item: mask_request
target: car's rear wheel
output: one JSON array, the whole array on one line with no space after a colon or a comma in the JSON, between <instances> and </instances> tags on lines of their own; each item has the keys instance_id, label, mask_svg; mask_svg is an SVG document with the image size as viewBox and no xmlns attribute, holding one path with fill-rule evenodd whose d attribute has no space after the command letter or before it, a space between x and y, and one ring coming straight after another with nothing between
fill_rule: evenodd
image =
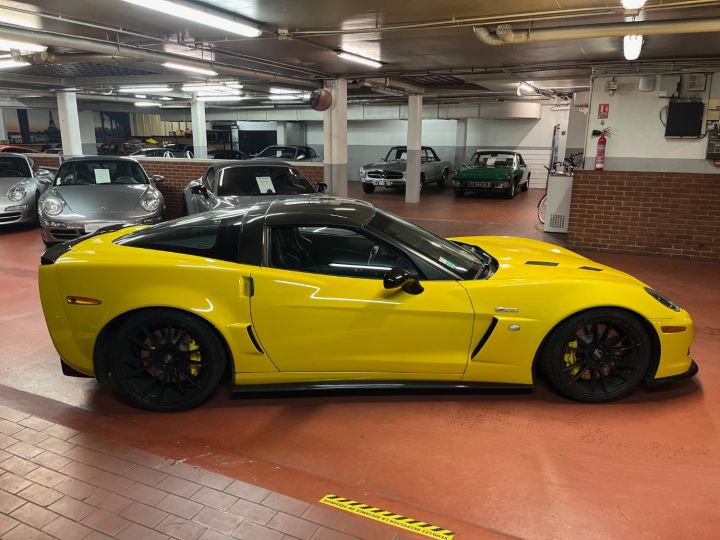
<instances>
[{"instance_id":1,"label":"car's rear wheel","mask_svg":"<svg viewBox=\"0 0 720 540\"><path fill-rule=\"evenodd\" d=\"M376 185L369 183L363 182L362 185L363 192L368 193L373 193L375 190Z\"/></svg>"},{"instance_id":2,"label":"car's rear wheel","mask_svg":"<svg viewBox=\"0 0 720 540\"><path fill-rule=\"evenodd\" d=\"M227 361L224 347L211 327L206 323L189 314L167 309L153 309L137 313L126 320L117 331L111 357L111 372L114 383L125 399L135 406L156 411L177 411L189 409L202 403L215 391L223 375Z\"/></svg>"},{"instance_id":3,"label":"car's rear wheel","mask_svg":"<svg viewBox=\"0 0 720 540\"><path fill-rule=\"evenodd\" d=\"M577 401L598 403L616 400L630 393L643 379L648 369L651 353L651 343L646 329L632 314L616 309L593 309L571 317L554 329L541 352L541 366L550 383L558 393Z\"/></svg>"},{"instance_id":4,"label":"car's rear wheel","mask_svg":"<svg viewBox=\"0 0 720 540\"><path fill-rule=\"evenodd\" d=\"M449 170L445 169L442 174L441 178L437 181L437 184L440 189L444 188L447 182L449 175Z\"/></svg>"},{"instance_id":5,"label":"car's rear wheel","mask_svg":"<svg viewBox=\"0 0 720 540\"><path fill-rule=\"evenodd\" d=\"M506 198L511 199L513 199L515 195L517 186L516 180L512 179L510 181L510 187L506 192Z\"/></svg>"}]
</instances>

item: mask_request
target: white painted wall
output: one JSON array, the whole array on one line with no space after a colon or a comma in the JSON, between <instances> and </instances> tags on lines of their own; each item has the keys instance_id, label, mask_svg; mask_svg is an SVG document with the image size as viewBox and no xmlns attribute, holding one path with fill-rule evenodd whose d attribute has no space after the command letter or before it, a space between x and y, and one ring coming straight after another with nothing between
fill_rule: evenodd
<instances>
[{"instance_id":1,"label":"white painted wall","mask_svg":"<svg viewBox=\"0 0 720 540\"><path fill-rule=\"evenodd\" d=\"M660 118L661 110L668 105L668 99L659 97L657 88L650 92L640 92L638 88L640 76L614 77L618 84L618 91L612 96L606 91L607 77L598 77L593 81L589 117L589 128L586 140L586 167L594 168L594 157L596 153L597 138L590 135L592 129L600 130L610 126L611 132L606 148L606 170L640 170L664 172L695 172L716 173L720 171L705 159L707 139L682 139L664 138L665 129ZM706 92L685 92L681 85L681 97L702 98L706 101L710 93L710 77L708 77ZM720 73L712 75L712 97L720 97ZM605 102L610 106L608 120L598 119L598 105Z\"/></svg>"}]
</instances>

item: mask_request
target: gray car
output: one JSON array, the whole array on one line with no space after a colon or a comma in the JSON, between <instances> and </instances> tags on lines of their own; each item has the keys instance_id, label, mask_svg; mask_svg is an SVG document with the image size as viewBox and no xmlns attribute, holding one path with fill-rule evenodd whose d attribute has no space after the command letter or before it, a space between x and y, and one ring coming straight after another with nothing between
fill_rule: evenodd
<instances>
[{"instance_id":1,"label":"gray car","mask_svg":"<svg viewBox=\"0 0 720 540\"><path fill-rule=\"evenodd\" d=\"M364 193L372 193L377 186L392 188L404 188L406 184L407 146L397 146L391 148L385 157L379 162L366 165L360 169L360 178ZM432 147L421 147L421 175L420 182L422 186L435 182L441 189L446 185L453 165L448 161L441 160Z\"/></svg>"},{"instance_id":2,"label":"gray car","mask_svg":"<svg viewBox=\"0 0 720 540\"><path fill-rule=\"evenodd\" d=\"M49 171L43 169L33 170L33 161L23 154L3 153L0 156L0 226L7 224L35 222L37 218L37 209L39 197L52 185L53 177Z\"/></svg>"},{"instance_id":3,"label":"gray car","mask_svg":"<svg viewBox=\"0 0 720 540\"><path fill-rule=\"evenodd\" d=\"M280 160L293 161L316 162L322 161L322 159L310 146L290 145L274 145L265 148L251 159L261 159Z\"/></svg>"},{"instance_id":4,"label":"gray car","mask_svg":"<svg viewBox=\"0 0 720 540\"><path fill-rule=\"evenodd\" d=\"M155 184L163 180L161 176L149 177L143 168L136 160L124 157L104 156L89 156L70 159L62 164L52 185L41 197L39 203L39 214L43 240L48 245L73 239L106 226L117 224L154 224L163 220L165 208L164 199Z\"/></svg>"},{"instance_id":5,"label":"gray car","mask_svg":"<svg viewBox=\"0 0 720 540\"><path fill-rule=\"evenodd\" d=\"M244 204L253 198L264 199L271 197L284 198L300 196L315 196L327 188L327 184L319 183L315 186L309 182L299 170L289 164L279 161L250 161L220 162L209 167L203 177L189 183L184 191L184 214L193 214L211 210L231 208Z\"/></svg>"}]
</instances>

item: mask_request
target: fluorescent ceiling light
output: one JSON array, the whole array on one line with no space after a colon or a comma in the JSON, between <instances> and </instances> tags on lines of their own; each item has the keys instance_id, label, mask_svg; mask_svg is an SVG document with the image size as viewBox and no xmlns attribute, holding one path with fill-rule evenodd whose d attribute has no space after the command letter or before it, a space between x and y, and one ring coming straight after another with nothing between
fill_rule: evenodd
<instances>
[{"instance_id":1,"label":"fluorescent ceiling light","mask_svg":"<svg viewBox=\"0 0 720 540\"><path fill-rule=\"evenodd\" d=\"M285 94L283 95L292 94L300 94L304 91L300 90L275 87L271 87L270 89L270 93L273 94Z\"/></svg>"},{"instance_id":2,"label":"fluorescent ceiling light","mask_svg":"<svg viewBox=\"0 0 720 540\"><path fill-rule=\"evenodd\" d=\"M148 98L147 97L147 95L143 94L135 94L135 98L142 99Z\"/></svg>"},{"instance_id":3,"label":"fluorescent ceiling light","mask_svg":"<svg viewBox=\"0 0 720 540\"><path fill-rule=\"evenodd\" d=\"M153 86L155 87L147 86L129 86L127 87L122 87L118 88L118 93L132 93L136 92L155 93L161 93L170 92L173 90L167 86Z\"/></svg>"},{"instance_id":4,"label":"fluorescent ceiling light","mask_svg":"<svg viewBox=\"0 0 720 540\"><path fill-rule=\"evenodd\" d=\"M622 4L625 10L638 10L643 8L647 0L622 0Z\"/></svg>"},{"instance_id":5,"label":"fluorescent ceiling light","mask_svg":"<svg viewBox=\"0 0 720 540\"><path fill-rule=\"evenodd\" d=\"M194 6L188 3L180 1L160 0L123 0L126 2L157 11L161 13L165 16L170 15L208 26L217 29L247 37L258 37L262 34L262 30L256 25L249 22L242 21L226 16L217 15L209 10Z\"/></svg>"},{"instance_id":6,"label":"fluorescent ceiling light","mask_svg":"<svg viewBox=\"0 0 720 540\"><path fill-rule=\"evenodd\" d=\"M197 93L197 95L240 95L240 89L234 86L232 87L224 85L204 85L188 84L181 87L182 92Z\"/></svg>"},{"instance_id":7,"label":"fluorescent ceiling light","mask_svg":"<svg viewBox=\"0 0 720 540\"><path fill-rule=\"evenodd\" d=\"M167 62L162 64L166 68L195 73L211 76L216 76L219 74L213 70L200 68L194 66L190 66L171 62Z\"/></svg>"},{"instance_id":8,"label":"fluorescent ceiling light","mask_svg":"<svg viewBox=\"0 0 720 540\"><path fill-rule=\"evenodd\" d=\"M227 89L229 90L217 91L212 90L208 91L196 91L194 95L202 97L215 96L238 96L242 94L240 90L232 89Z\"/></svg>"},{"instance_id":9,"label":"fluorescent ceiling light","mask_svg":"<svg viewBox=\"0 0 720 540\"><path fill-rule=\"evenodd\" d=\"M158 98L161 101L172 101L172 98L170 97L165 96Z\"/></svg>"},{"instance_id":10,"label":"fluorescent ceiling light","mask_svg":"<svg viewBox=\"0 0 720 540\"><path fill-rule=\"evenodd\" d=\"M29 62L22 61L6 60L2 60L0 63L0 69L8 69L31 65Z\"/></svg>"},{"instance_id":11,"label":"fluorescent ceiling light","mask_svg":"<svg viewBox=\"0 0 720 540\"><path fill-rule=\"evenodd\" d=\"M351 61L359 63L370 66L376 68L380 68L384 65L380 62L375 60L351 53L343 51L337 51L338 57Z\"/></svg>"},{"instance_id":12,"label":"fluorescent ceiling light","mask_svg":"<svg viewBox=\"0 0 720 540\"><path fill-rule=\"evenodd\" d=\"M528 94L534 94L536 93L536 89L531 85L525 82L519 82L517 88L517 94L518 96L522 96Z\"/></svg>"},{"instance_id":13,"label":"fluorescent ceiling light","mask_svg":"<svg viewBox=\"0 0 720 540\"><path fill-rule=\"evenodd\" d=\"M643 35L625 35L623 42L623 48L625 59L630 61L638 59L640 55L643 42Z\"/></svg>"},{"instance_id":14,"label":"fluorescent ceiling light","mask_svg":"<svg viewBox=\"0 0 720 540\"><path fill-rule=\"evenodd\" d=\"M47 46L31 43L19 41L0 39L0 50L10 51L11 50L19 50L25 52L43 52L47 50Z\"/></svg>"},{"instance_id":15,"label":"fluorescent ceiling light","mask_svg":"<svg viewBox=\"0 0 720 540\"><path fill-rule=\"evenodd\" d=\"M242 101L246 97L242 96L216 95L214 96L199 96L195 99L200 102L227 102Z\"/></svg>"},{"instance_id":16,"label":"fluorescent ceiling light","mask_svg":"<svg viewBox=\"0 0 720 540\"><path fill-rule=\"evenodd\" d=\"M150 101L138 101L140 102L136 102L133 104L137 107L160 107L161 105L162 104L156 102Z\"/></svg>"}]
</instances>

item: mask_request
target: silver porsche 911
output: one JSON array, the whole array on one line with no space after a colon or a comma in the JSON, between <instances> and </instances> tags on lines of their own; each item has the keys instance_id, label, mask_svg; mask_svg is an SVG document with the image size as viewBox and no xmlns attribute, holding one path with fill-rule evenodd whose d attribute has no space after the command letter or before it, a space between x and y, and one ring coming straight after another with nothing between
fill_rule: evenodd
<instances>
[{"instance_id":1,"label":"silver porsche 911","mask_svg":"<svg viewBox=\"0 0 720 540\"><path fill-rule=\"evenodd\" d=\"M50 186L53 180L53 176L49 171L41 169L33 171L33 162L26 155L9 153L1 153L0 158L0 226L7 224L34 222L37 218L37 207L39 198Z\"/></svg>"},{"instance_id":2,"label":"silver porsche 911","mask_svg":"<svg viewBox=\"0 0 720 540\"><path fill-rule=\"evenodd\" d=\"M316 195L328 188L326 184L321 182L316 185L311 184L298 169L282 161L228 161L211 165L202 178L190 182L183 192L184 214L192 214L219 209L232 208L245 203L251 198L310 196Z\"/></svg>"},{"instance_id":3,"label":"silver porsche 911","mask_svg":"<svg viewBox=\"0 0 720 540\"><path fill-rule=\"evenodd\" d=\"M70 159L61 165L52 186L40 198L38 211L42 230L43 241L48 245L73 239L106 226L117 224L154 224L163 220L165 205L162 195L155 185L165 178L158 176L149 177L141 165L135 159L108 156L89 156Z\"/></svg>"}]
</instances>

